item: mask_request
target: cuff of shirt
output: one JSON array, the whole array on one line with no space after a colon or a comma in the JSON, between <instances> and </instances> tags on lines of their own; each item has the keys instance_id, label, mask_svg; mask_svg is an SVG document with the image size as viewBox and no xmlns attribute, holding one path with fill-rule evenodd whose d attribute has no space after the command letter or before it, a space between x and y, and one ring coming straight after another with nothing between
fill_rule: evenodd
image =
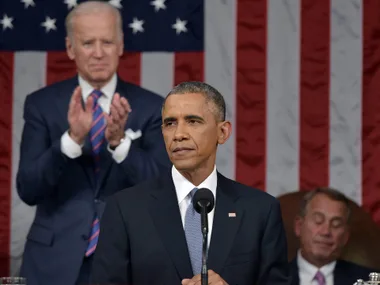
<instances>
[{"instance_id":1,"label":"cuff of shirt","mask_svg":"<svg viewBox=\"0 0 380 285\"><path fill-rule=\"evenodd\" d=\"M126 134L125 138L122 143L120 143L113 151L108 143L107 150L111 153L114 160L119 164L126 159L130 149L132 140Z\"/></svg>"},{"instance_id":2,"label":"cuff of shirt","mask_svg":"<svg viewBox=\"0 0 380 285\"><path fill-rule=\"evenodd\" d=\"M68 131L67 131L62 135L61 140L61 152L67 156L72 159L74 159L82 155L82 146L78 145L70 136L68 133Z\"/></svg>"}]
</instances>

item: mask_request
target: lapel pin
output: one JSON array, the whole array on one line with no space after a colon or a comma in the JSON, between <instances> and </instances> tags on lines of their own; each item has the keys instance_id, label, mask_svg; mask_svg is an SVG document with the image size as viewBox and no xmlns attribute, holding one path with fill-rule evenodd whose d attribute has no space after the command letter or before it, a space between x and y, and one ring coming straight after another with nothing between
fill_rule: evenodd
<instances>
[{"instance_id":1,"label":"lapel pin","mask_svg":"<svg viewBox=\"0 0 380 285\"><path fill-rule=\"evenodd\" d=\"M236 213L232 212L234 213L228 213L228 217L236 217Z\"/></svg>"}]
</instances>

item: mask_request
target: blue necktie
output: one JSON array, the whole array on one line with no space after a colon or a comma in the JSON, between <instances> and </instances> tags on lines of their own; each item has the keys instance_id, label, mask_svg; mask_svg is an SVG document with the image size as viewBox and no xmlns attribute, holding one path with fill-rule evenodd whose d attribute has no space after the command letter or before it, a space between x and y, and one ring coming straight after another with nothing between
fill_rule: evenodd
<instances>
[{"instance_id":1,"label":"blue necktie","mask_svg":"<svg viewBox=\"0 0 380 285\"><path fill-rule=\"evenodd\" d=\"M96 179L98 179L100 168L100 156L99 154L104 140L105 126L106 128L105 120L102 108L98 103L98 99L101 97L102 93L98 90L94 90L91 95L94 99L93 110L93 121L92 126L90 132L90 139L92 146L92 153L94 158L95 172ZM97 215L95 215L91 228L91 232L87 249L85 255L90 256L95 251L98 240L99 233L100 229L99 220Z\"/></svg>"},{"instance_id":2,"label":"blue necktie","mask_svg":"<svg viewBox=\"0 0 380 285\"><path fill-rule=\"evenodd\" d=\"M185 234L189 252L190 256L191 263L194 275L201 274L202 258L202 241L201 222L201 218L200 214L196 212L193 206L192 202L192 198L198 189L194 188L190 193L191 202L188 207L186 212L185 221Z\"/></svg>"}]
</instances>

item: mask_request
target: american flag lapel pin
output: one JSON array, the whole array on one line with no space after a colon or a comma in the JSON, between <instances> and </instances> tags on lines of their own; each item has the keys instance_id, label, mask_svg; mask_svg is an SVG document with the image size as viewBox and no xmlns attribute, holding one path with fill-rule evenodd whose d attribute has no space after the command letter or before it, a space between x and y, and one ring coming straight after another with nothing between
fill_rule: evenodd
<instances>
[{"instance_id":1,"label":"american flag lapel pin","mask_svg":"<svg viewBox=\"0 0 380 285\"><path fill-rule=\"evenodd\" d=\"M228 212L228 217L229 217L232 218L230 217L235 218L236 217L236 213L234 212L230 212L229 214Z\"/></svg>"}]
</instances>

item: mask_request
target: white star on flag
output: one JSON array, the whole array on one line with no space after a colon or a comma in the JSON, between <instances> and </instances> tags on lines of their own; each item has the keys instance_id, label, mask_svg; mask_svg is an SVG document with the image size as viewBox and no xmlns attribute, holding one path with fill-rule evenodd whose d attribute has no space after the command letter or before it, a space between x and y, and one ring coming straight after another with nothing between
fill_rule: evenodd
<instances>
[{"instance_id":1,"label":"white star on flag","mask_svg":"<svg viewBox=\"0 0 380 285\"><path fill-rule=\"evenodd\" d=\"M155 7L155 11L157 12L161 9L166 9L165 1L167 0L156 0L152 1L149 3Z\"/></svg>"},{"instance_id":2,"label":"white star on flag","mask_svg":"<svg viewBox=\"0 0 380 285\"><path fill-rule=\"evenodd\" d=\"M144 20L138 20L137 18L133 18L133 22L129 24L129 27L132 28L133 32L133 34L136 34L138 32L144 32L144 29L142 25L144 24Z\"/></svg>"},{"instance_id":3,"label":"white star on flag","mask_svg":"<svg viewBox=\"0 0 380 285\"><path fill-rule=\"evenodd\" d=\"M67 4L69 10L73 8L77 5L77 0L65 0L64 3L65 4Z\"/></svg>"},{"instance_id":4,"label":"white star on flag","mask_svg":"<svg viewBox=\"0 0 380 285\"><path fill-rule=\"evenodd\" d=\"M183 21L178 18L176 19L176 23L172 25L173 29L175 29L177 35L181 33L182 32L187 32L187 28L186 27L187 22L188 21L184 20Z\"/></svg>"},{"instance_id":5,"label":"white star on flag","mask_svg":"<svg viewBox=\"0 0 380 285\"><path fill-rule=\"evenodd\" d=\"M25 9L29 7L29 6L33 6L34 7L35 5L34 0L21 0L21 2L25 4Z\"/></svg>"},{"instance_id":6,"label":"white star on flag","mask_svg":"<svg viewBox=\"0 0 380 285\"><path fill-rule=\"evenodd\" d=\"M120 9L121 7L122 9L122 6L120 2L122 1L120 0L110 0L109 3L115 7Z\"/></svg>"},{"instance_id":7,"label":"white star on flag","mask_svg":"<svg viewBox=\"0 0 380 285\"><path fill-rule=\"evenodd\" d=\"M3 17L3 18L0 22L0 23L3 27L3 31L4 30L8 28L11 29L13 28L13 24L12 23L13 19L12 17L8 17L5 13Z\"/></svg>"},{"instance_id":8,"label":"white star on flag","mask_svg":"<svg viewBox=\"0 0 380 285\"><path fill-rule=\"evenodd\" d=\"M46 31L46 33L50 31L51 30L55 30L57 29L55 23L56 23L56 19L53 19L49 17L46 17L45 23L44 21L41 25L41 26L45 27Z\"/></svg>"}]
</instances>

